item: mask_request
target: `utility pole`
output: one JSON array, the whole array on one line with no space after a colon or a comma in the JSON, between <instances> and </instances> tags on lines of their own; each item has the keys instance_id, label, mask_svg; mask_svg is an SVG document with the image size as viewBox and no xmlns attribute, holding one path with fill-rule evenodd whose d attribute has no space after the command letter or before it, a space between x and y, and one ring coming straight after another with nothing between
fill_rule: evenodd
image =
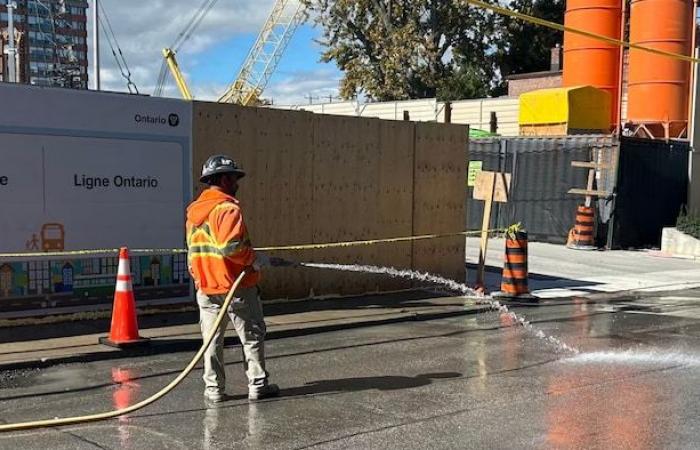
<instances>
[{"instance_id":1,"label":"utility pole","mask_svg":"<svg viewBox=\"0 0 700 450\"><path fill-rule=\"evenodd\" d=\"M99 42L99 18L98 14L99 4L99 0L93 0L91 19L92 19L93 39L92 51L93 53L93 89L99 91L100 89L100 65Z\"/></svg>"},{"instance_id":2,"label":"utility pole","mask_svg":"<svg viewBox=\"0 0 700 450\"><path fill-rule=\"evenodd\" d=\"M7 0L8 24L8 46L7 51L8 59L7 57L8 65L8 77L9 81L15 83L17 82L16 59L17 51L15 47L15 42L13 17L14 9L18 6L11 0Z\"/></svg>"}]
</instances>

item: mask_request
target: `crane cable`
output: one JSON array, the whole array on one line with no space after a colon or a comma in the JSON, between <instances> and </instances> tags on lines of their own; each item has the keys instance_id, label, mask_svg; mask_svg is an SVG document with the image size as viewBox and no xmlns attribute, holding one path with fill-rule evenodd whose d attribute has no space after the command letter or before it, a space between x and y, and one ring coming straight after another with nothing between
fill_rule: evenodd
<instances>
[{"instance_id":1,"label":"crane cable","mask_svg":"<svg viewBox=\"0 0 700 450\"><path fill-rule=\"evenodd\" d=\"M137 87L131 78L132 75L125 57L120 46L106 10L103 5L103 2L99 2L100 13L98 16L99 23L104 32L113 55L122 76L127 82L127 88L131 94L140 94Z\"/></svg>"},{"instance_id":2,"label":"crane cable","mask_svg":"<svg viewBox=\"0 0 700 450\"><path fill-rule=\"evenodd\" d=\"M229 306L233 299L233 295L246 274L244 270L234 282L225 299L218 314L211 330L204 340L202 345L190 362L180 374L162 389L151 396L133 405L120 409L90 415L51 419L0 425L0 432L7 432L33 429L37 428L70 425L98 421L112 418L130 413L143 408L155 402L165 396L177 386L194 368L212 342L215 334L218 332L224 317L228 312Z\"/></svg>"},{"instance_id":3,"label":"crane cable","mask_svg":"<svg viewBox=\"0 0 700 450\"><path fill-rule=\"evenodd\" d=\"M191 37L203 20L216 4L219 0L204 0L200 6L183 28L169 48L176 53ZM168 76L168 69L166 61L162 59L157 82L154 92L154 96L162 96L164 90L167 84Z\"/></svg>"}]
</instances>

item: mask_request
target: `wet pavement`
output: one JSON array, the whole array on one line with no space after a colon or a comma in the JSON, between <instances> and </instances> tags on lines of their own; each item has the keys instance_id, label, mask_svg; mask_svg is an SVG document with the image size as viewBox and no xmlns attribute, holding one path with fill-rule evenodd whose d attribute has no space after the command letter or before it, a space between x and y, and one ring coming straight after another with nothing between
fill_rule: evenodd
<instances>
[{"instance_id":1,"label":"wet pavement","mask_svg":"<svg viewBox=\"0 0 700 450\"><path fill-rule=\"evenodd\" d=\"M409 322L273 340L268 343L268 368L283 390L281 398L250 405L247 400L239 349L234 347L227 350L228 387L233 399L215 408L207 408L202 399L201 370L197 370L167 397L144 409L118 419L68 427L0 434L0 449L56 449L395 448L406 449L443 448L569 448L610 449L699 448L700 423L697 419L700 389L700 291L674 292L673 297L636 299L599 304L581 299L540 307L514 307L538 329L580 349L578 356L562 351L513 324L510 316L488 313L422 322ZM44 369L0 372L0 421L6 423L95 413L136 403L164 387L188 363L192 353L172 353L119 360L63 365Z\"/></svg>"}]
</instances>

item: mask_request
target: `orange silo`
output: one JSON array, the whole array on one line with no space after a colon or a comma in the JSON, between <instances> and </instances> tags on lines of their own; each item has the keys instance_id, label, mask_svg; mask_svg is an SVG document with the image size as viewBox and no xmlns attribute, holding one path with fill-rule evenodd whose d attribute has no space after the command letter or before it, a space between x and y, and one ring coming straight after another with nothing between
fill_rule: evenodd
<instances>
[{"instance_id":1,"label":"orange silo","mask_svg":"<svg viewBox=\"0 0 700 450\"><path fill-rule=\"evenodd\" d=\"M564 52L563 87L590 85L609 92L612 100L610 124L614 125L618 122L619 104L620 50L619 46L565 31L564 36ZM566 26L594 33L616 39L620 39L622 7L621 0L568 0L565 18Z\"/></svg>"},{"instance_id":2,"label":"orange silo","mask_svg":"<svg viewBox=\"0 0 700 450\"><path fill-rule=\"evenodd\" d=\"M668 138L681 137L687 129L690 74L690 63L636 49L631 49L629 67L629 101L627 118L633 125L644 126L651 136L657 138ZM630 43L690 56L693 20L693 0L632 0L630 14Z\"/></svg>"}]
</instances>

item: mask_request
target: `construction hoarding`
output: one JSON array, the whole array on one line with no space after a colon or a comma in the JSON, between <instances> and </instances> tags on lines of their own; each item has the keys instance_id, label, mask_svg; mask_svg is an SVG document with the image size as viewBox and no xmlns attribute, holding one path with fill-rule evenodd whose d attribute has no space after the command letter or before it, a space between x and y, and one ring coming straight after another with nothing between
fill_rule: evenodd
<instances>
[{"instance_id":1,"label":"construction hoarding","mask_svg":"<svg viewBox=\"0 0 700 450\"><path fill-rule=\"evenodd\" d=\"M197 177L206 158L213 153L229 153L239 161L248 174L242 182L239 194L255 247L376 239L427 233L452 233L464 230L466 168L468 128L460 125L430 124L314 114L308 112L247 108L237 106L195 102L193 125L193 178ZM384 243L368 246L275 252L275 255L297 260L345 264L366 264L418 269L445 275L456 280L464 280L464 238L454 237L421 242ZM262 291L267 298L298 298L310 295L347 295L407 288L411 283L382 276L322 270L292 269L274 269L265 274ZM198 192L203 187L195 183L193 189Z\"/></svg>"},{"instance_id":2,"label":"construction hoarding","mask_svg":"<svg viewBox=\"0 0 700 450\"><path fill-rule=\"evenodd\" d=\"M109 249L125 246L146 249L181 249L185 240L182 225L183 209L191 195L190 166L191 105L184 102L137 96L0 84L0 98L12 110L0 117L0 201L4 212L0 217L0 252L40 252ZM23 259L0 262L0 298L7 301L0 306L26 309L29 299L7 300L15 297L42 296L41 304L61 306L89 302L111 301L116 271L116 254L106 253L96 257ZM189 293L185 256L165 253L134 259L136 285L158 287L159 293L147 293L142 296L181 296Z\"/></svg>"},{"instance_id":3,"label":"construction hoarding","mask_svg":"<svg viewBox=\"0 0 700 450\"><path fill-rule=\"evenodd\" d=\"M585 202L585 195L568 193L573 188L586 190L589 168L572 166L572 162L596 162L592 186L596 195L592 197L596 220L595 239L597 246L615 249L660 247L662 228L675 225L678 216L688 202L688 182L690 147L686 141L663 141L604 135L582 135L576 136L474 139L470 143L469 165L487 170L513 173L512 195L508 203L495 205L491 227L504 227L520 221L528 230L530 240L564 243L576 220L577 207ZM468 199L467 227L473 228L481 223L483 207L480 203Z\"/></svg>"},{"instance_id":4,"label":"construction hoarding","mask_svg":"<svg viewBox=\"0 0 700 450\"><path fill-rule=\"evenodd\" d=\"M132 253L131 264L137 301L190 301L191 289L185 254L175 250L184 248L184 209L191 198L202 190L197 181L204 159L212 153L228 153L239 161L249 173L241 184L240 195L255 247L389 238L427 233L450 233L463 231L468 127L321 115L304 112L252 108L115 94L0 84L0 99L13 107L13 113L0 117L0 204L6 213L0 216L0 253L34 253L30 256L0 258L0 313L38 309L51 314L77 307L110 307L118 263L117 254L110 251L66 257L35 255L46 252L114 249L123 246L157 251ZM464 238L456 237L419 242L384 243L368 246L273 252L294 260L413 268L442 274L457 280L464 280ZM267 269L262 287L266 298L300 298L323 295L349 295L415 287L413 283L384 276L291 268Z\"/></svg>"}]
</instances>

